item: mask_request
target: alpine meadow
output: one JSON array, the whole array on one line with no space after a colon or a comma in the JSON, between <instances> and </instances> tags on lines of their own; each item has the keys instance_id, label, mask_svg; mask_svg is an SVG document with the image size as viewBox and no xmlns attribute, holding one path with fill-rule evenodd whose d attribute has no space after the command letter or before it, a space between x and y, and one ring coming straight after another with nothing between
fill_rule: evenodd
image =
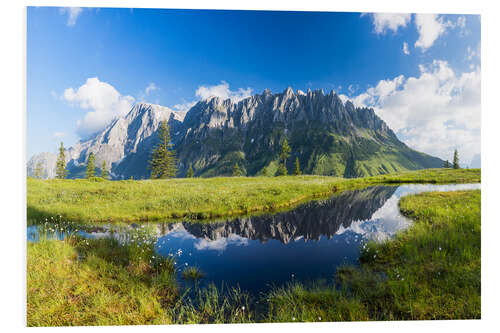
<instances>
[{"instance_id":1,"label":"alpine meadow","mask_svg":"<svg viewBox=\"0 0 500 333\"><path fill-rule=\"evenodd\" d=\"M481 24L479 14L405 14L292 11L27 7L27 212L26 319L28 326L142 325L481 319Z\"/></svg>"}]
</instances>

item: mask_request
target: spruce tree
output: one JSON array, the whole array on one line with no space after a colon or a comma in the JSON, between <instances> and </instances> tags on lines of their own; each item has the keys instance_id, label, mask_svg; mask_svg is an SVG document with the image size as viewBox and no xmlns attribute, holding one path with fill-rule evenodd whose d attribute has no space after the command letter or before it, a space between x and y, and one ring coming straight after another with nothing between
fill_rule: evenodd
<instances>
[{"instance_id":1,"label":"spruce tree","mask_svg":"<svg viewBox=\"0 0 500 333\"><path fill-rule=\"evenodd\" d=\"M101 172L100 177L105 178L103 179L108 179L109 173L107 169L106 162L107 161L103 161L101 167Z\"/></svg>"},{"instance_id":2,"label":"spruce tree","mask_svg":"<svg viewBox=\"0 0 500 333\"><path fill-rule=\"evenodd\" d=\"M242 173L240 168L238 164L239 163L235 163L232 173L233 178L234 177L237 177L242 176Z\"/></svg>"},{"instance_id":3,"label":"spruce tree","mask_svg":"<svg viewBox=\"0 0 500 333\"><path fill-rule=\"evenodd\" d=\"M150 163L151 173L151 179L163 179L168 178L175 177L177 173L177 161L171 140L169 127L166 121L161 121L158 132L159 142L153 151L152 156Z\"/></svg>"},{"instance_id":4,"label":"spruce tree","mask_svg":"<svg viewBox=\"0 0 500 333\"><path fill-rule=\"evenodd\" d=\"M58 158L56 164L56 178L59 179L65 179L67 174L65 158L65 152L63 144L63 142L61 142L59 150L59 153Z\"/></svg>"},{"instance_id":5,"label":"spruce tree","mask_svg":"<svg viewBox=\"0 0 500 333\"><path fill-rule=\"evenodd\" d=\"M187 178L192 178L194 176L194 172L191 164L190 163L189 168L186 175Z\"/></svg>"},{"instance_id":6,"label":"spruce tree","mask_svg":"<svg viewBox=\"0 0 500 333\"><path fill-rule=\"evenodd\" d=\"M43 169L42 162L38 162L36 165L34 173L34 178L41 179L43 178Z\"/></svg>"},{"instance_id":7,"label":"spruce tree","mask_svg":"<svg viewBox=\"0 0 500 333\"><path fill-rule=\"evenodd\" d=\"M458 169L460 168L459 163L459 159L458 152L455 148L453 160L453 167L454 169Z\"/></svg>"},{"instance_id":8,"label":"spruce tree","mask_svg":"<svg viewBox=\"0 0 500 333\"><path fill-rule=\"evenodd\" d=\"M86 177L87 179L91 178L95 176L95 157L93 152L91 152L88 158L87 166L86 171Z\"/></svg>"},{"instance_id":9,"label":"spruce tree","mask_svg":"<svg viewBox=\"0 0 500 333\"><path fill-rule=\"evenodd\" d=\"M447 159L444 163L444 166L442 167L446 168L450 168L450 164L448 160Z\"/></svg>"},{"instance_id":10,"label":"spruce tree","mask_svg":"<svg viewBox=\"0 0 500 333\"><path fill-rule=\"evenodd\" d=\"M268 170L267 166L263 166L265 167L262 169L262 175L264 176L268 176Z\"/></svg>"},{"instance_id":11,"label":"spruce tree","mask_svg":"<svg viewBox=\"0 0 500 333\"><path fill-rule=\"evenodd\" d=\"M286 138L285 136L285 138L282 145L282 150L280 156L280 164L278 168L278 176L287 175L288 172L286 166L286 161L290 154L291 150L291 149Z\"/></svg>"},{"instance_id":12,"label":"spruce tree","mask_svg":"<svg viewBox=\"0 0 500 333\"><path fill-rule=\"evenodd\" d=\"M300 158L296 157L295 166L295 175L301 175L301 173L299 159Z\"/></svg>"}]
</instances>

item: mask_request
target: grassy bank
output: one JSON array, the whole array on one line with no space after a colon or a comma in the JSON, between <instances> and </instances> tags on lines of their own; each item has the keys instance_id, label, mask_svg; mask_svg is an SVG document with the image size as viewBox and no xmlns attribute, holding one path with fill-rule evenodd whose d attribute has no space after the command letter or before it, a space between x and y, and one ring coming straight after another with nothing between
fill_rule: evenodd
<instances>
[{"instance_id":1,"label":"grassy bank","mask_svg":"<svg viewBox=\"0 0 500 333\"><path fill-rule=\"evenodd\" d=\"M401 211L416 221L410 229L401 233L393 240L380 244L370 243L362 252L360 268L346 267L340 269L336 277L339 288L320 286L309 288L296 284L272 291L261 299L261 313L257 314L254 305L244 293L234 290L224 293L212 286L206 289L196 290L194 300L187 299L183 290L176 281L177 270L174 258L156 258L147 231L139 231L127 245L120 245L117 241L109 239L87 240L73 236L64 241L50 240L27 244L27 320L29 326L99 325L194 323L333 321L436 319L457 319L480 318L481 301L480 266L481 224L480 190L459 192L428 193L404 197L400 203ZM187 271L180 276L191 276L195 270Z\"/></svg>"},{"instance_id":2,"label":"grassy bank","mask_svg":"<svg viewBox=\"0 0 500 333\"><path fill-rule=\"evenodd\" d=\"M341 288L337 290L329 287L306 288L300 285L293 285L273 291L269 297L270 303L267 321L332 321L454 319L469 319L481 317L481 258L481 207L480 190L473 191L447 192L443 193L437 192L404 197L400 202L400 207L403 214L415 220L414 226L408 230L401 233L393 240L380 244L370 243L362 252L360 268L345 267L338 272L336 278Z\"/></svg>"},{"instance_id":3,"label":"grassy bank","mask_svg":"<svg viewBox=\"0 0 500 333\"><path fill-rule=\"evenodd\" d=\"M27 326L78 326L101 325L125 325L202 323L251 322L252 314L242 309L249 308L248 297L237 290L231 290L223 295L213 286L197 291L194 299L184 297L187 289L181 289L176 279L176 271L175 258L158 258L154 256L152 245L145 238L137 237L141 241L124 246L111 239L97 239L87 240L74 237L66 241L52 240L43 240L37 243L29 243L27 250Z\"/></svg>"},{"instance_id":4,"label":"grassy bank","mask_svg":"<svg viewBox=\"0 0 500 333\"><path fill-rule=\"evenodd\" d=\"M413 183L472 183L481 181L480 169L431 169L354 179L318 176L252 177L205 178L158 180L91 181L85 180L47 180L27 179L27 197L28 219L39 220L50 217L59 216L67 220L83 222L120 221L156 221L180 218L198 219L209 219L284 209L304 201L333 194L345 190L380 184Z\"/></svg>"}]
</instances>

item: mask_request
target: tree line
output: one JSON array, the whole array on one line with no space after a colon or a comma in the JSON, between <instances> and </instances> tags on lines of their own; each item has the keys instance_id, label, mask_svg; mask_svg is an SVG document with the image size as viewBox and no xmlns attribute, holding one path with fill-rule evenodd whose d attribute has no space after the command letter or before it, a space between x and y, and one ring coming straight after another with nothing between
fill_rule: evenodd
<instances>
[{"instance_id":1,"label":"tree line","mask_svg":"<svg viewBox=\"0 0 500 333\"><path fill-rule=\"evenodd\" d=\"M150 176L151 179L163 179L176 177L178 171L176 154L173 143L171 141L170 129L166 121L162 121L159 126L158 133L158 142L152 152L148 167L151 171ZM279 155L279 164L275 176L284 176L288 174L288 170L286 165L291 153L291 148L285 136L281 145L281 151ZM56 165L56 179L63 179L67 176L65 151L62 141L59 148L59 153ZM96 177L95 155L92 151L88 157L86 169L85 178L91 179ZM443 168L460 169L458 152L455 148L452 164L447 159L444 163ZM109 179L109 172L105 160L101 164L99 178ZM244 173L237 161L233 166L232 175L234 177L244 176ZM295 160L294 175L301 175L302 173L298 156ZM34 173L36 178L42 178L42 168L41 163L38 163ZM190 164L186 174L187 179L195 176L194 168ZM261 172L265 176L269 176L268 168L266 165Z\"/></svg>"}]
</instances>

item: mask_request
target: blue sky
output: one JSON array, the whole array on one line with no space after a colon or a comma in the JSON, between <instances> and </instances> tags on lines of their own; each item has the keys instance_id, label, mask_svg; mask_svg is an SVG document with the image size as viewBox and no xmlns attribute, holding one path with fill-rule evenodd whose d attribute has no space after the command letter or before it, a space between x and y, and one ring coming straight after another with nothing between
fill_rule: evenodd
<instances>
[{"instance_id":1,"label":"blue sky","mask_svg":"<svg viewBox=\"0 0 500 333\"><path fill-rule=\"evenodd\" d=\"M444 158L450 157L453 149L458 148L467 164L480 152L480 17L475 15L398 15L322 12L226 11L145 9L28 7L27 15L27 157L42 151L54 151L61 140L69 146L123 114L136 102L145 101L183 110L199 99L214 95L238 99L268 88L277 93L289 86L295 89L333 89L345 99L353 99L356 105L372 107L407 144L416 149Z\"/></svg>"}]
</instances>

